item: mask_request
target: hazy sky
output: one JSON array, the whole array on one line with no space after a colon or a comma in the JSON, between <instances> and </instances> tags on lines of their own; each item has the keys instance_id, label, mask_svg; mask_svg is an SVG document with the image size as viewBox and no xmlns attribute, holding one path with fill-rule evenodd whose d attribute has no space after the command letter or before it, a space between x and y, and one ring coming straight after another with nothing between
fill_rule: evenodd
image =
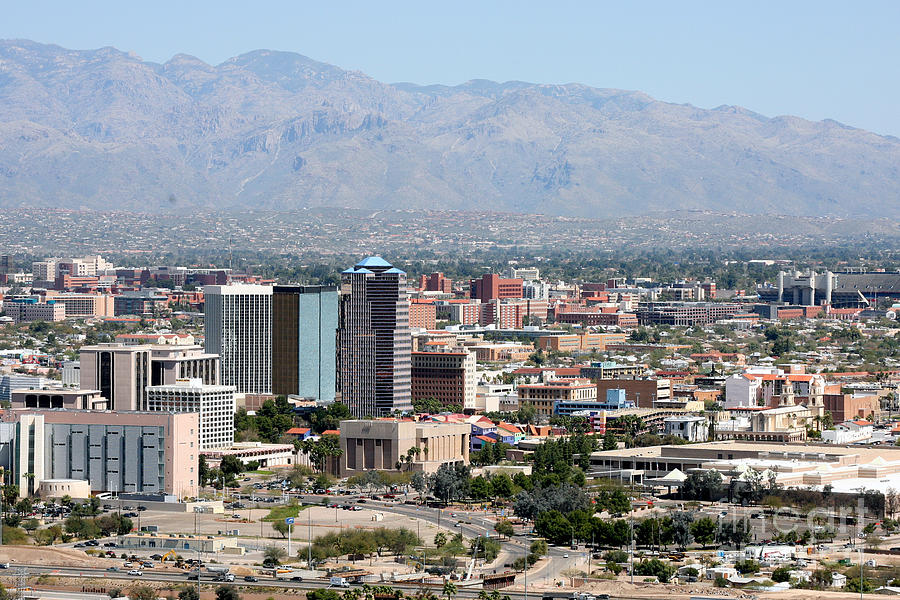
<instances>
[{"instance_id":1,"label":"hazy sky","mask_svg":"<svg viewBox=\"0 0 900 600\"><path fill-rule=\"evenodd\" d=\"M617 2L552 0L547 2L513 1L392 2L388 0L341 2L335 0L270 2L260 1L50 1L4 2L0 16L0 38L25 38L80 49L111 45L160 63L181 51L215 64L237 54L260 48L292 51L348 69L360 70L382 81L455 84L476 78L554 83L579 82L593 86L640 90L662 100L711 107L729 103L770 115L792 114L815 120L829 118L884 134L900 135L900 1L740 1L734 0L642 2L627 0Z\"/></svg>"}]
</instances>

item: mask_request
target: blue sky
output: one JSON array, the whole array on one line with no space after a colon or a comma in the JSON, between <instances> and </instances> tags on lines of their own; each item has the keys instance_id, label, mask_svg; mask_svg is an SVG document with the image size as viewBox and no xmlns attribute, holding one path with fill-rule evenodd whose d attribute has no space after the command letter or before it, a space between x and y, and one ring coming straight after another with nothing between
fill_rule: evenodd
<instances>
[{"instance_id":1,"label":"blue sky","mask_svg":"<svg viewBox=\"0 0 900 600\"><path fill-rule=\"evenodd\" d=\"M662 100L712 107L724 104L740 105L769 116L792 114L815 120L830 118L879 133L900 136L900 1L714 1L614 2L554 0L550 2L511 1L393 2L388 0L359 2L182 1L178 2L46 1L5 3L0 20L0 38L26 38L73 48L93 48L108 45L135 52L145 59L161 62L182 51L214 64L238 54L260 48L292 51L348 69L360 70L382 81L456 84L475 78L556 83L579 82L593 86L640 90Z\"/></svg>"}]
</instances>

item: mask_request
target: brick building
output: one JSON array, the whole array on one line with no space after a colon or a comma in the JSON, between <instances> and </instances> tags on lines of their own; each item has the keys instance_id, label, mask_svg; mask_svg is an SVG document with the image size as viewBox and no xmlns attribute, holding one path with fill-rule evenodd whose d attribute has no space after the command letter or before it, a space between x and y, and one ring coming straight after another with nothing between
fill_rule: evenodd
<instances>
[{"instance_id":1,"label":"brick building","mask_svg":"<svg viewBox=\"0 0 900 600\"><path fill-rule=\"evenodd\" d=\"M409 325L411 329L421 328L424 329L436 329L436 305L431 301L414 299L410 301L409 316Z\"/></svg>"},{"instance_id":2,"label":"brick building","mask_svg":"<svg viewBox=\"0 0 900 600\"><path fill-rule=\"evenodd\" d=\"M457 404L465 408L474 408L477 389L476 362L474 353L462 350L449 352L411 352L411 390L413 400L430 398L434 398L446 404Z\"/></svg>"},{"instance_id":3,"label":"brick building","mask_svg":"<svg viewBox=\"0 0 900 600\"><path fill-rule=\"evenodd\" d=\"M541 383L519 385L518 390L520 404L527 402L535 408L537 415L548 416L553 416L556 403L562 401L568 402L579 401L595 401L597 397L597 386L587 379L577 378L569 379L554 379Z\"/></svg>"},{"instance_id":4,"label":"brick building","mask_svg":"<svg viewBox=\"0 0 900 600\"><path fill-rule=\"evenodd\" d=\"M445 277L443 273L439 272L436 272L429 275L421 275L420 277L419 286L420 290L433 292L452 293L452 279Z\"/></svg>"},{"instance_id":5,"label":"brick building","mask_svg":"<svg viewBox=\"0 0 900 600\"><path fill-rule=\"evenodd\" d=\"M492 300L508 298L523 298L523 279L510 279L502 278L496 274L484 274L481 279L470 280L470 298L487 302Z\"/></svg>"}]
</instances>

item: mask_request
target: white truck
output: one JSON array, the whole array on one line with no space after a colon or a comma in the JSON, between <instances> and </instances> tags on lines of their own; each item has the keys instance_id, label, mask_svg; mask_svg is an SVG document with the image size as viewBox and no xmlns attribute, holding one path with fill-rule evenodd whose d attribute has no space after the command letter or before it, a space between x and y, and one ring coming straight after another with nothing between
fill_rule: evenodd
<instances>
[{"instance_id":1,"label":"white truck","mask_svg":"<svg viewBox=\"0 0 900 600\"><path fill-rule=\"evenodd\" d=\"M207 565L206 569L208 573L216 575L219 574L224 574L229 573L230 567L226 565Z\"/></svg>"},{"instance_id":2,"label":"white truck","mask_svg":"<svg viewBox=\"0 0 900 600\"><path fill-rule=\"evenodd\" d=\"M350 588L350 583L346 578L333 576L330 577L329 588Z\"/></svg>"}]
</instances>

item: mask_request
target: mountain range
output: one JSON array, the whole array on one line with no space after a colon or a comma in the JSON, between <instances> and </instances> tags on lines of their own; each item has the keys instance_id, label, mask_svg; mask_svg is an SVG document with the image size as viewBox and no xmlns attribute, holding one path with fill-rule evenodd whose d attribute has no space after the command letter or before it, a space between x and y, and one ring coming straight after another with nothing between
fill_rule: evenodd
<instances>
[{"instance_id":1,"label":"mountain range","mask_svg":"<svg viewBox=\"0 0 900 600\"><path fill-rule=\"evenodd\" d=\"M177 55L162 65L116 49L74 50L23 40L0 41L0 206L171 211L256 208L290 210L317 207L380 209L484 210L592 217L635 215L672 210L704 210L764 214L900 218L900 140L829 121L814 122L791 116L769 118L734 105L708 109L658 101L641 92L594 88L578 84L554 85L476 80L458 86L391 84L291 53L258 49L213 66L189 55Z\"/></svg>"}]
</instances>

